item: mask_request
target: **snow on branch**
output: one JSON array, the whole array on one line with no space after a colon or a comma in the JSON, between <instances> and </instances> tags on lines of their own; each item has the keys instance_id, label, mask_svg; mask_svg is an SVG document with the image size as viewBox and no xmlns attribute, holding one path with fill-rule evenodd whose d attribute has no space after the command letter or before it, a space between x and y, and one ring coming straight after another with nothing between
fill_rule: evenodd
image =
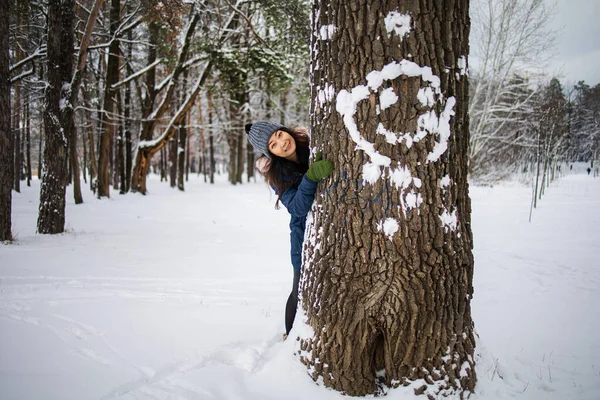
<instances>
[{"instance_id":1,"label":"snow on branch","mask_svg":"<svg viewBox=\"0 0 600 400\"><path fill-rule=\"evenodd\" d=\"M47 56L46 55L46 45L42 45L33 52L32 54L9 67L9 72L12 72L29 62L32 62L34 59Z\"/></svg>"},{"instance_id":2,"label":"snow on branch","mask_svg":"<svg viewBox=\"0 0 600 400\"><path fill-rule=\"evenodd\" d=\"M126 78L112 85L112 88L115 89L119 87L144 74L154 68L162 62L165 60L161 59L157 59L151 64L139 71L132 74Z\"/></svg>"}]
</instances>

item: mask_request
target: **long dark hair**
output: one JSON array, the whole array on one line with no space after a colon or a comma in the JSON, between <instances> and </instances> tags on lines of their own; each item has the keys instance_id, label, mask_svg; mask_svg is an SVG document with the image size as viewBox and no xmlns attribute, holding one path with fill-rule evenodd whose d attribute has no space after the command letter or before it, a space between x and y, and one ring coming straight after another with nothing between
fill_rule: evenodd
<instances>
[{"instance_id":1,"label":"long dark hair","mask_svg":"<svg viewBox=\"0 0 600 400\"><path fill-rule=\"evenodd\" d=\"M268 184L275 189L278 196L275 208L279 208L279 202L283 194L286 190L299 182L308 169L308 160L310 152L309 146L310 142L307 129L303 127L297 127L290 129L286 127L279 129L286 132L292 136L296 144L296 152L300 163L296 163L287 159L270 154L271 158L264 155L258 158L255 164L256 168L265 178Z\"/></svg>"}]
</instances>

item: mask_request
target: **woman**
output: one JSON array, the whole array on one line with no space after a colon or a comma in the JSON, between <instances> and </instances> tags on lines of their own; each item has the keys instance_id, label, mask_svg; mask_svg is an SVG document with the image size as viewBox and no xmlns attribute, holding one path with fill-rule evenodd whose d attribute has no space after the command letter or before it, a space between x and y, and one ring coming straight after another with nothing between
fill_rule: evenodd
<instances>
[{"instance_id":1,"label":"woman","mask_svg":"<svg viewBox=\"0 0 600 400\"><path fill-rule=\"evenodd\" d=\"M264 154L256 162L256 168L263 175L278 197L275 208L279 208L280 200L291 215L290 227L291 231L291 258L294 274L292 291L287 301L285 314L286 338L292 327L295 318L298 300L299 281L302 262L301 258L307 214L311 207L314 200L317 183L331 174L333 170L333 162L326 160L321 160L318 153L316 161L308 166L309 152L309 138L305 128L289 129L276 123L265 121L260 121L245 127L250 142L256 150Z\"/></svg>"}]
</instances>

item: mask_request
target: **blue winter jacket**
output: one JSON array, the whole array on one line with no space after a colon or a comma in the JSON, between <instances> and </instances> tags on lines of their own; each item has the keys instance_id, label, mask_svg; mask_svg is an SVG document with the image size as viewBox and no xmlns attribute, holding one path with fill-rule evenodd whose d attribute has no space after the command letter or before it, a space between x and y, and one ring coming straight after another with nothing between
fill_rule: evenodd
<instances>
[{"instance_id":1,"label":"blue winter jacket","mask_svg":"<svg viewBox=\"0 0 600 400\"><path fill-rule=\"evenodd\" d=\"M301 270L302 260L302 246L304 238L306 223L306 217L311 208L315 195L317 183L311 181L304 175L301 181L286 190L281 197L281 201L287 209L291 216L290 224L291 258L293 268L297 270Z\"/></svg>"}]
</instances>

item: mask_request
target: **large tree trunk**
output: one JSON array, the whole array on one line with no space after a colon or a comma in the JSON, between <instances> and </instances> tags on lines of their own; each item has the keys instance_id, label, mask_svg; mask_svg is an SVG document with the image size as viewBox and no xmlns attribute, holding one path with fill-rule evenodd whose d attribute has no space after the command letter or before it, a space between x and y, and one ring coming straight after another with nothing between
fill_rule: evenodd
<instances>
[{"instance_id":1,"label":"large tree trunk","mask_svg":"<svg viewBox=\"0 0 600 400\"><path fill-rule=\"evenodd\" d=\"M48 9L47 78L47 87L45 93L44 121L45 135L44 159L43 163L45 170L41 186L38 222L38 232L44 234L56 234L64 231L65 217L65 187L67 180L67 158L68 154L67 135L71 132L72 118L72 107L65 106L69 101L70 90L69 86L72 78L74 43L73 35L74 23L74 0L63 0L49 3Z\"/></svg>"},{"instance_id":2,"label":"large tree trunk","mask_svg":"<svg viewBox=\"0 0 600 400\"><path fill-rule=\"evenodd\" d=\"M118 82L119 76L120 43L116 35L120 20L120 0L112 0L110 14L110 34L112 38L109 48L107 67L103 110L102 119L102 125L100 137L100 144L98 168L98 197L110 197L110 176L109 169L112 137L114 139L117 126L117 122L113 119L113 115L116 111L116 90L111 86Z\"/></svg>"},{"instance_id":3,"label":"large tree trunk","mask_svg":"<svg viewBox=\"0 0 600 400\"><path fill-rule=\"evenodd\" d=\"M317 0L313 9L311 82L313 146L323 151L323 158L335 161L335 174L323 183L312 210L319 210L308 225L302 288L302 307L311 330L301 330L299 355L314 379L350 395L366 395L390 386L411 385L416 393L433 397L454 392L465 398L474 388L476 380L473 355L475 343L470 308L473 272L472 238L467 178L468 110L468 80L463 67L468 56L469 1L419 1Z\"/></svg>"},{"instance_id":4,"label":"large tree trunk","mask_svg":"<svg viewBox=\"0 0 600 400\"><path fill-rule=\"evenodd\" d=\"M12 144L10 94L9 53L9 1L0 1L0 241L12 240L11 227L11 215L12 195L13 177Z\"/></svg>"}]
</instances>

